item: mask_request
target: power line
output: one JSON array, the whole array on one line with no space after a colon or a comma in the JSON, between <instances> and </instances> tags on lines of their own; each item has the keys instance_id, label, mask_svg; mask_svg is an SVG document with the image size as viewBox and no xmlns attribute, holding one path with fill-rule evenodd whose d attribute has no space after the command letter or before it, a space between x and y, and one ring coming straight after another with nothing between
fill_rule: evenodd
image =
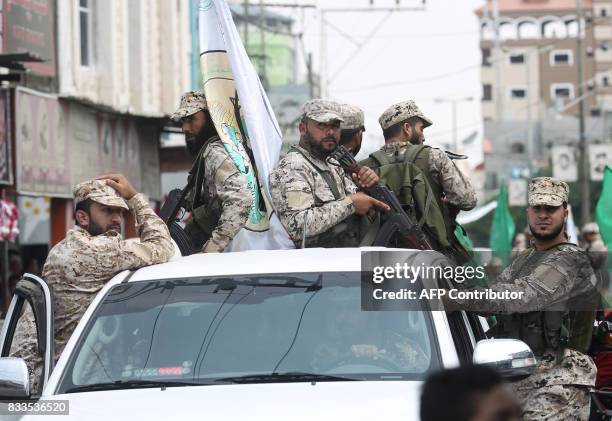
<instances>
[{"instance_id":1,"label":"power line","mask_svg":"<svg viewBox=\"0 0 612 421\"><path fill-rule=\"evenodd\" d=\"M421 39L440 38L455 37L472 35L474 36L478 35L478 32L471 31L471 32L442 33L426 34L401 34L401 33L381 35L377 35L372 38L381 39ZM304 37L311 38L318 38L318 35L314 34L309 34ZM366 38L366 34L362 35L352 35L353 38ZM343 35L327 35L332 38L336 37L340 38L345 36Z\"/></svg>"},{"instance_id":2,"label":"power line","mask_svg":"<svg viewBox=\"0 0 612 421\"><path fill-rule=\"evenodd\" d=\"M356 51L354 51L351 55L345 62L340 65L338 69L330 78L329 83L333 81L341 72L345 70L347 65L356 57L358 52L362 49L383 26L383 25L388 19L391 15L393 11L389 11L379 22L375 27L370 33L367 38L366 41L359 45Z\"/></svg>"},{"instance_id":3,"label":"power line","mask_svg":"<svg viewBox=\"0 0 612 421\"><path fill-rule=\"evenodd\" d=\"M388 82L361 87L348 89L335 89L336 92L348 92L373 90L388 87L393 87L435 81L455 76L470 70L482 67L482 63L478 63L456 70L433 76L404 81ZM538 54L542 54L549 51L557 45L556 43L551 43L538 48ZM515 53L509 52L489 61L489 63L494 63L505 59Z\"/></svg>"}]
</instances>

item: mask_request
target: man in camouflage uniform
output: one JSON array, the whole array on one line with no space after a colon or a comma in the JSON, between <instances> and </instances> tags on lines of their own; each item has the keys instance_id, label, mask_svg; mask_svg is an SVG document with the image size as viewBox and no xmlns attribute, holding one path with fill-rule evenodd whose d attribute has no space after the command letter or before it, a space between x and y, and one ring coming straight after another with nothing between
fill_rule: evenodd
<instances>
[{"instance_id":1,"label":"man in camouflage uniform","mask_svg":"<svg viewBox=\"0 0 612 421\"><path fill-rule=\"evenodd\" d=\"M208 109L207 103L203 92L191 91L182 95L179 107L171 117L175 120L180 120L189 153L195 158L194 165L189 176L195 178L187 210L192 210L192 219L187 223L185 230L195 247L205 252L223 252L241 228L247 224L249 212L254 201L247 183L246 175L239 170L219 137ZM244 154L242 158L247 168L251 166L250 158Z\"/></svg>"},{"instance_id":2,"label":"man in camouflage uniform","mask_svg":"<svg viewBox=\"0 0 612 421\"><path fill-rule=\"evenodd\" d=\"M609 276L607 268L607 263L608 249L601 237L598 224L595 222L589 222L583 228L581 234L582 240L581 245L588 254L594 270L598 279L598 289L603 292L607 291L609 287Z\"/></svg>"},{"instance_id":3,"label":"man in camouflage uniform","mask_svg":"<svg viewBox=\"0 0 612 421\"><path fill-rule=\"evenodd\" d=\"M151 208L145 195L137 192L122 174L108 174L76 185L73 190L74 197L76 226L67 232L66 237L52 248L44 265L42 276L53 290L54 317L55 359L60 355L80 319L95 296L114 275L124 270L131 270L149 265L167 262L174 255L174 247L167 227ZM37 351L36 329L32 309L28 306L18 325L10 354L24 358L30 370L32 390L37 390L42 360ZM121 226L123 222L123 211L134 212L140 241L123 240L121 236Z\"/></svg>"},{"instance_id":4,"label":"man in camouflage uniform","mask_svg":"<svg viewBox=\"0 0 612 421\"><path fill-rule=\"evenodd\" d=\"M343 120L340 126L341 131L340 144L349 150L354 157L360 152L363 136L363 132L365 131L364 122L364 113L360 108L349 104L340 104L339 112Z\"/></svg>"},{"instance_id":5,"label":"man in camouflage uniform","mask_svg":"<svg viewBox=\"0 0 612 421\"><path fill-rule=\"evenodd\" d=\"M505 291L523 293L522 299L509 300L445 300L448 306L459 304L459 308L483 314L498 314L498 324L493 331L493 336L520 339L530 346L537 358L536 373L512 385L522 403L525 420L588 420L590 405L589 388L595 385L596 368L592 360L586 353L591 339L595 309L599 299L595 287L595 276L586 253L575 245L566 242L564 227L568 213L567 206L569 186L564 182L546 176L530 180L527 216L528 222L534 237L531 247L519 254L488 289L498 292ZM484 287L458 285L460 289L484 291Z\"/></svg>"},{"instance_id":6,"label":"man in camouflage uniform","mask_svg":"<svg viewBox=\"0 0 612 421\"><path fill-rule=\"evenodd\" d=\"M388 209L387 205L361 192L357 192L358 187L370 187L378 182L378 178L374 172L367 168L362 168L359 174L352 174L352 181L335 160L329 159L329 155L335 150L339 142L342 118L338 112L339 103L320 99L314 99L304 104L301 122L299 123L300 137L299 145L292 148L271 173L269 178L271 198L280 220L294 242L299 247L305 234L307 247L321 246L334 247L360 244L357 237L348 240L352 234L351 228L341 223L354 215L364 215L374 207Z\"/></svg>"},{"instance_id":7,"label":"man in camouflage uniform","mask_svg":"<svg viewBox=\"0 0 612 421\"><path fill-rule=\"evenodd\" d=\"M464 176L447 154L442 150L428 146L423 148L416 158L415 163L427 176L433 188L437 187L442 195L442 200L449 208L450 217L454 220L459 210L469 210L475 207L477 202L476 193L468 177ZM424 115L413 100L409 100L392 105L378 118L386 144L380 149L391 158L403 159L404 155L412 145L422 145L425 141L423 130L433 124L431 120ZM371 157L359 163L374 168L376 164Z\"/></svg>"}]
</instances>

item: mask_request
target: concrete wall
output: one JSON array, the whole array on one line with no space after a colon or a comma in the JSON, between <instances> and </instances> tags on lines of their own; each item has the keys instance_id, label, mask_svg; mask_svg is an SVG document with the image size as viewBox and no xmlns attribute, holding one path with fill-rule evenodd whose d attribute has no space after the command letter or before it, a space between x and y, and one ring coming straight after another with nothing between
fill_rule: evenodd
<instances>
[{"instance_id":1,"label":"concrete wall","mask_svg":"<svg viewBox=\"0 0 612 421\"><path fill-rule=\"evenodd\" d=\"M176 108L180 95L190 87L190 61L191 47L189 27L189 3L179 0L90 0L91 8L92 63L88 66L81 66L80 44L79 1L57 1L58 15L58 53L61 72L59 90L61 95L73 96L110 107L118 111L137 115L156 116L170 113Z\"/></svg>"}]
</instances>

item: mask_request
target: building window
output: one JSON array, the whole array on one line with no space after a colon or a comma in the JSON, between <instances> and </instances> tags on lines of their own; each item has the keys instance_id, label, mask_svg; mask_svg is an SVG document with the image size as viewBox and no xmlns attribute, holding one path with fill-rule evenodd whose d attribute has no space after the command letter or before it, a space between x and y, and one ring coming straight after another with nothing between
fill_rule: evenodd
<instances>
[{"instance_id":1,"label":"building window","mask_svg":"<svg viewBox=\"0 0 612 421\"><path fill-rule=\"evenodd\" d=\"M525 148L523 144L519 142L515 142L517 143L513 143L510 145L511 153L516 154L522 154L525 152Z\"/></svg>"},{"instance_id":2,"label":"building window","mask_svg":"<svg viewBox=\"0 0 612 421\"><path fill-rule=\"evenodd\" d=\"M573 52L570 50L555 50L550 53L550 66L567 65L573 65Z\"/></svg>"},{"instance_id":3,"label":"building window","mask_svg":"<svg viewBox=\"0 0 612 421\"><path fill-rule=\"evenodd\" d=\"M564 38L568 36L568 29L565 22L559 19L555 19L547 21L542 24L542 31L544 38Z\"/></svg>"},{"instance_id":4,"label":"building window","mask_svg":"<svg viewBox=\"0 0 612 421\"><path fill-rule=\"evenodd\" d=\"M535 21L524 21L519 23L518 24L518 34L520 39L535 39L540 38L540 30L538 26Z\"/></svg>"},{"instance_id":5,"label":"building window","mask_svg":"<svg viewBox=\"0 0 612 421\"><path fill-rule=\"evenodd\" d=\"M570 20L566 22L567 30L567 37L574 38L578 37L578 29L579 31L578 25L578 21L574 19L575 20ZM586 20L588 23L588 16Z\"/></svg>"},{"instance_id":6,"label":"building window","mask_svg":"<svg viewBox=\"0 0 612 421\"><path fill-rule=\"evenodd\" d=\"M602 79L602 84L604 87L608 87L609 85L609 80L608 76L604 76Z\"/></svg>"},{"instance_id":7,"label":"building window","mask_svg":"<svg viewBox=\"0 0 612 421\"><path fill-rule=\"evenodd\" d=\"M481 49L482 59L482 66L485 67L490 67L491 65L491 49L489 48L483 48Z\"/></svg>"},{"instance_id":8,"label":"building window","mask_svg":"<svg viewBox=\"0 0 612 421\"><path fill-rule=\"evenodd\" d=\"M82 66L91 66L92 62L92 4L93 0L79 0L79 24L80 46L80 57Z\"/></svg>"},{"instance_id":9,"label":"building window","mask_svg":"<svg viewBox=\"0 0 612 421\"><path fill-rule=\"evenodd\" d=\"M490 172L485 174L485 188L489 190L494 190L498 188L499 187L498 178L498 174L493 172Z\"/></svg>"},{"instance_id":10,"label":"building window","mask_svg":"<svg viewBox=\"0 0 612 421\"><path fill-rule=\"evenodd\" d=\"M490 84L483 84L483 94L482 101L492 101L492 85Z\"/></svg>"},{"instance_id":11,"label":"building window","mask_svg":"<svg viewBox=\"0 0 612 421\"><path fill-rule=\"evenodd\" d=\"M525 87L513 87L509 89L509 95L511 99L522 99L526 98L527 94L527 88Z\"/></svg>"},{"instance_id":12,"label":"building window","mask_svg":"<svg viewBox=\"0 0 612 421\"><path fill-rule=\"evenodd\" d=\"M606 8L601 8L600 12L600 16L602 17L606 17L607 16L607 12Z\"/></svg>"},{"instance_id":13,"label":"building window","mask_svg":"<svg viewBox=\"0 0 612 421\"><path fill-rule=\"evenodd\" d=\"M525 55L522 53L514 53L516 54L512 54L509 56L509 60L510 64L524 64L525 62Z\"/></svg>"},{"instance_id":14,"label":"building window","mask_svg":"<svg viewBox=\"0 0 612 421\"><path fill-rule=\"evenodd\" d=\"M509 40L518 38L518 32L516 26L510 20L505 22L500 22L498 28L499 32L499 36L501 40Z\"/></svg>"},{"instance_id":15,"label":"building window","mask_svg":"<svg viewBox=\"0 0 612 421\"><path fill-rule=\"evenodd\" d=\"M574 88L573 84L569 83L559 83L551 85L551 100L560 99L574 99Z\"/></svg>"},{"instance_id":16,"label":"building window","mask_svg":"<svg viewBox=\"0 0 612 421\"><path fill-rule=\"evenodd\" d=\"M482 22L481 27L481 36L483 40L491 40L495 39L495 33L494 24L487 20Z\"/></svg>"}]
</instances>

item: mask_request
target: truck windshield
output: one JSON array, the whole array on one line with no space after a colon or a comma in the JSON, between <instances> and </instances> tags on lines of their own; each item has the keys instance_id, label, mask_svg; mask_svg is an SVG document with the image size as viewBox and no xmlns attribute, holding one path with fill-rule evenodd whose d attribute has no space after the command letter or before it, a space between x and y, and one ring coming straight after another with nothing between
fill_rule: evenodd
<instances>
[{"instance_id":1,"label":"truck windshield","mask_svg":"<svg viewBox=\"0 0 612 421\"><path fill-rule=\"evenodd\" d=\"M361 311L360 272L350 273L314 273L192 278L120 284L111 289L88 323L70 359L58 392L86 390L88 385L116 384L122 385L170 383L182 384L210 384L276 381L399 379L422 380L428 372L441 366L430 313L418 308L413 311Z\"/></svg>"}]
</instances>

